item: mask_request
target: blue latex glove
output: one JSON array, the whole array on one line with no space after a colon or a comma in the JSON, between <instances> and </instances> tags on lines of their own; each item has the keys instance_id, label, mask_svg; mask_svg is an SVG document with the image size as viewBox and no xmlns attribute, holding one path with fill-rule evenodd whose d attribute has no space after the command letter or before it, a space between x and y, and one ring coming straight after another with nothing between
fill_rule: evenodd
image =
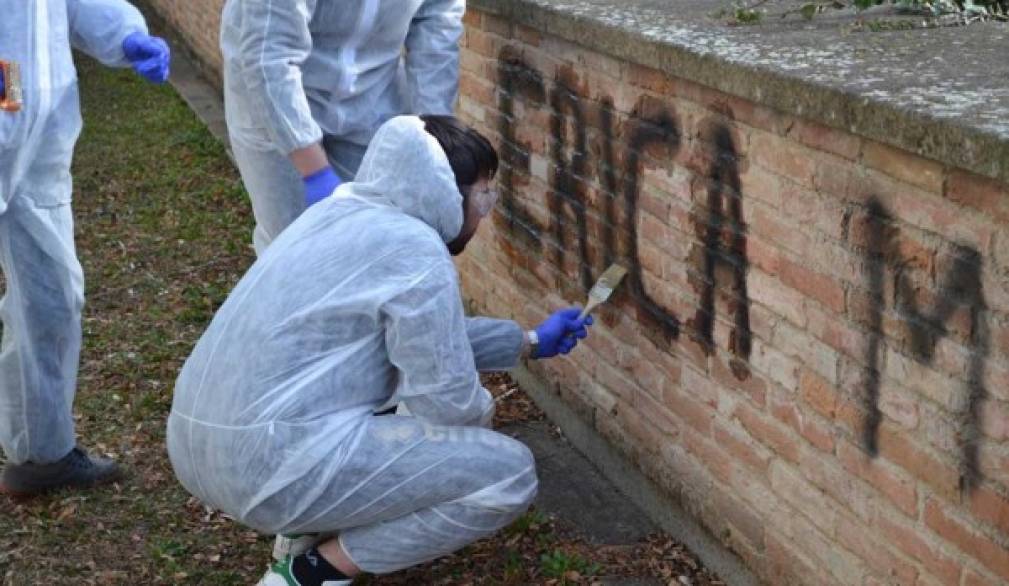
<instances>
[{"instance_id":1,"label":"blue latex glove","mask_svg":"<svg viewBox=\"0 0 1009 586\"><path fill-rule=\"evenodd\" d=\"M136 31L125 38L122 45L126 57L130 62L137 73L149 81L155 83L163 83L168 79L171 59L169 47L163 39L147 35Z\"/></svg>"},{"instance_id":2,"label":"blue latex glove","mask_svg":"<svg viewBox=\"0 0 1009 586\"><path fill-rule=\"evenodd\" d=\"M0 70L0 96L3 96L5 92L5 86L4 71L1 67Z\"/></svg>"},{"instance_id":3,"label":"blue latex glove","mask_svg":"<svg viewBox=\"0 0 1009 586\"><path fill-rule=\"evenodd\" d=\"M534 358L549 358L561 354L567 354L576 346L579 339L584 339L588 334L587 327L593 323L592 317L588 316L583 320L578 319L582 309L574 307L556 311L535 329L539 341L537 352Z\"/></svg>"},{"instance_id":4,"label":"blue latex glove","mask_svg":"<svg viewBox=\"0 0 1009 586\"><path fill-rule=\"evenodd\" d=\"M327 166L321 170L308 176L303 178L305 189L305 198L306 208L331 195L334 191L342 182L331 166Z\"/></svg>"}]
</instances>

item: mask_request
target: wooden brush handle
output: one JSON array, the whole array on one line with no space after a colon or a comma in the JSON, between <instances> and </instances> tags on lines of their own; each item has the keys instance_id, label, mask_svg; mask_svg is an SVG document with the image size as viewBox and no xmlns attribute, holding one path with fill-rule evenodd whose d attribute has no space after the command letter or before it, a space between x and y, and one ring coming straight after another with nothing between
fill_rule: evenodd
<instances>
[{"instance_id":1,"label":"wooden brush handle","mask_svg":"<svg viewBox=\"0 0 1009 586\"><path fill-rule=\"evenodd\" d=\"M600 303L597 301L589 300L579 316L579 320L582 320L586 318L592 310L594 310Z\"/></svg>"}]
</instances>

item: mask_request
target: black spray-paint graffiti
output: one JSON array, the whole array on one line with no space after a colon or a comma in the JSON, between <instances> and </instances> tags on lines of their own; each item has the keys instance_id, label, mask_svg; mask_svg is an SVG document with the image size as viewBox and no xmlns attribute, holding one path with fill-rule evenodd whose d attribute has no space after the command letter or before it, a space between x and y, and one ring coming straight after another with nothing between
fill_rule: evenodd
<instances>
[{"instance_id":1,"label":"black spray-paint graffiti","mask_svg":"<svg viewBox=\"0 0 1009 586\"><path fill-rule=\"evenodd\" d=\"M967 375L957 414L957 441L961 451L959 468L961 490L973 490L981 481L978 456L980 409L988 394L984 384L984 368L990 349L990 333L985 315L987 309L982 286L982 258L977 250L961 244L954 244L948 256L950 265L942 275L933 307L925 310L920 306L899 249L899 234L894 226L892 217L878 199L872 198L865 209L868 235L863 259L869 291L869 342L866 347L865 360L863 407L866 412L863 431L863 444L867 452L874 456L878 453L878 437L882 416L878 405L884 345L883 318L887 305L885 280L888 273L893 277L893 306L908 330L908 350L915 359L926 364L933 363L940 338L951 335L947 324L956 311L965 308L969 313L968 349L970 353Z\"/></svg>"},{"instance_id":2,"label":"black spray-paint graffiti","mask_svg":"<svg viewBox=\"0 0 1009 586\"><path fill-rule=\"evenodd\" d=\"M502 140L502 202L505 213L496 218L510 234L537 253L552 246L551 260L562 272L569 247L565 209L573 215L580 286L588 289L596 272L618 259L629 266L629 290L638 312L638 320L653 341L669 343L679 338L683 324L678 316L653 298L646 289L638 246L638 211L645 151L660 145L670 158L678 152L683 138L675 113L646 96L639 101L623 130L625 155L621 171L617 167L615 127L612 99L603 98L597 113L602 140L590 146L586 130L586 116L576 74L563 69L550 91L541 73L524 62L518 51L506 46L499 56L499 130ZM884 343L887 274L894 278L894 307L909 329L909 353L920 362L933 363L938 341L948 334L947 324L954 312L965 306L970 308L970 356L965 393L957 415L962 489L971 489L980 483L978 456L980 408L987 396L983 378L990 342L981 283L981 258L977 250L957 244L951 254L952 262L941 279L937 300L931 308L923 309L905 272L890 214L873 198L867 206L868 230L864 261L866 284L869 290L869 338L865 350L863 447L871 456L878 454L878 438L882 417L879 404ZM691 256L697 279L699 302L694 318L688 322L690 334L709 350L713 348L717 295L725 297L733 320L729 340L734 375L741 380L749 376L748 360L753 346L747 285L746 226L743 219L739 156L731 130L719 117L712 118L701 142L710 148L703 171L707 201L694 205L691 214L700 242ZM541 224L516 196L530 176L530 149L516 138L516 98L528 108L550 110L552 175L547 204L551 218L549 229ZM597 154L595 174L609 196L600 198L602 257L591 255L586 181L591 174L591 149ZM543 239L549 233L554 242Z\"/></svg>"},{"instance_id":3,"label":"black spray-paint graffiti","mask_svg":"<svg viewBox=\"0 0 1009 586\"><path fill-rule=\"evenodd\" d=\"M617 259L627 263L629 269L628 288L638 311L638 320L653 341L667 345L681 336L681 319L652 296L646 288L638 247L638 204L646 152L657 150L672 158L681 146L681 130L674 112L643 97L625 126L625 156L621 171L617 169L615 127L612 100L604 99L598 106L598 125L603 137L596 146L597 158L595 172L606 193L600 197L602 251L594 257L590 245L586 180L593 174L584 105L586 97L580 93L577 77L571 69L562 69L549 92L542 75L523 61L517 51L505 47L499 58L499 130L502 140L502 204L505 212L500 220L508 232L536 251L543 251L546 230L517 198L516 192L530 172L529 145L519 145L516 136L516 98L528 108L550 108L552 141L550 191L547 204L551 218L549 232L554 241L550 257L555 266L562 269L569 248L565 208L573 215L580 285L587 290L598 271ZM744 365L750 354L749 302L746 291L745 227L742 221L742 208L736 147L726 126L715 124L711 142L715 149L707 175L709 200L692 214L704 225L699 228L706 252L699 261L698 273L703 276L698 310L693 322L693 335L709 349L714 345L715 299L719 284L718 266L733 266L732 302L734 326L729 349L734 353L733 370L740 379L749 375ZM623 215L616 210L622 202ZM618 243L618 233L625 235Z\"/></svg>"},{"instance_id":4,"label":"black spray-paint graffiti","mask_svg":"<svg viewBox=\"0 0 1009 586\"><path fill-rule=\"evenodd\" d=\"M713 147L709 156L715 163L711 165L707 181L706 219L694 222L705 233L701 235L705 246L700 252L703 258L700 264L703 275L700 302L694 320L694 327L708 347L714 346L715 295L719 277L719 266L727 268L732 280L727 291L730 309L734 319L733 328L730 334L730 350L737 358L730 365L737 378L745 378L750 374L745 362L749 358L752 347L746 274L748 269L746 253L746 228L743 222L742 197L738 165L738 153L731 133L725 125L716 125L711 128L707 143Z\"/></svg>"}]
</instances>

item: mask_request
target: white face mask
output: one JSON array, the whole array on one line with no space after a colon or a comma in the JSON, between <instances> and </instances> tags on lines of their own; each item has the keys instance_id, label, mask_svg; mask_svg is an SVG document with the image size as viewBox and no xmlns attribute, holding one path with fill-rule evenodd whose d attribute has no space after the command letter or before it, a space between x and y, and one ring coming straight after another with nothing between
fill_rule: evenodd
<instances>
[{"instance_id":1,"label":"white face mask","mask_svg":"<svg viewBox=\"0 0 1009 586\"><path fill-rule=\"evenodd\" d=\"M473 191L470 196L474 206L475 210L481 218L485 217L491 212L495 205L498 198L498 190L489 186L479 191Z\"/></svg>"}]
</instances>

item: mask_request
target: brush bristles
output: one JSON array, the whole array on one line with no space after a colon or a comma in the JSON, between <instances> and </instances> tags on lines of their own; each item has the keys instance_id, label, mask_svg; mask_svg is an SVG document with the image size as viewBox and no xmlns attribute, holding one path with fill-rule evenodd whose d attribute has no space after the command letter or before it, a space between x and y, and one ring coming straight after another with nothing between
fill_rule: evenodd
<instances>
[{"instance_id":1,"label":"brush bristles","mask_svg":"<svg viewBox=\"0 0 1009 586\"><path fill-rule=\"evenodd\" d=\"M628 271L622 266L614 264L609 267L600 277L590 291L590 297L597 298L604 300L608 297L619 284Z\"/></svg>"}]
</instances>

